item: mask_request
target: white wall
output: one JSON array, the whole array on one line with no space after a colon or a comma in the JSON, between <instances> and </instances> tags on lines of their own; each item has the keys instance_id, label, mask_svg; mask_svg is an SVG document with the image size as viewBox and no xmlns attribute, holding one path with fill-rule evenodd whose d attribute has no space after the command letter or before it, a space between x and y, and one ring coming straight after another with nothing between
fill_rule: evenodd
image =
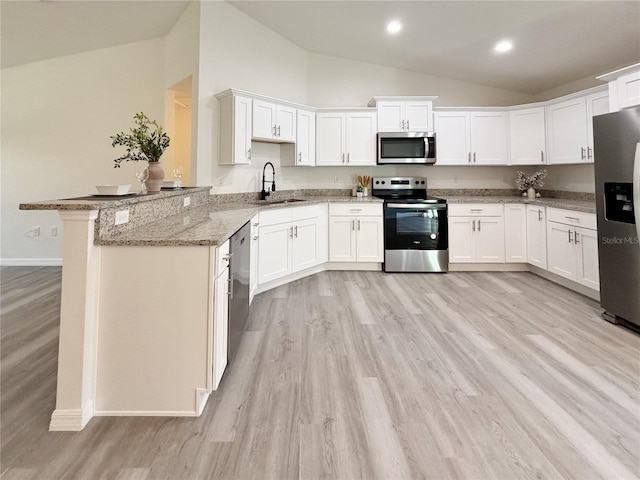
<instances>
[{"instance_id":1,"label":"white wall","mask_svg":"<svg viewBox=\"0 0 640 480\"><path fill-rule=\"evenodd\" d=\"M95 184L130 183L136 188L135 171L142 167L134 161L114 170L112 160L123 152L111 147L110 136L132 126L132 116L141 110L152 118L162 120L164 114L163 69L163 39L158 39L2 69L2 109L1 116L2 140L1 211L2 231L0 259L30 258L61 258L61 230L57 212L19 211L18 204L26 202L87 195L95 191ZM32 239L25 238L24 234L36 225L41 226L41 237ZM59 237L49 236L51 226L58 226Z\"/></svg>"}]
</instances>

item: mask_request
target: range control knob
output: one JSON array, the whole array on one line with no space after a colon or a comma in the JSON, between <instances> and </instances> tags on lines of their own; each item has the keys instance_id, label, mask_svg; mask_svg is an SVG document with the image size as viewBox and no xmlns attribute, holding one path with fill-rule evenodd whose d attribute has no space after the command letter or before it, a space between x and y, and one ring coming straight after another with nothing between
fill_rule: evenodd
<instances>
[{"instance_id":1,"label":"range control knob","mask_svg":"<svg viewBox=\"0 0 640 480\"><path fill-rule=\"evenodd\" d=\"M423 180L422 179L421 184L425 184L425 181Z\"/></svg>"},{"instance_id":2,"label":"range control knob","mask_svg":"<svg viewBox=\"0 0 640 480\"><path fill-rule=\"evenodd\" d=\"M419 181L416 180L415 183L417 186L419 183Z\"/></svg>"},{"instance_id":3,"label":"range control knob","mask_svg":"<svg viewBox=\"0 0 640 480\"><path fill-rule=\"evenodd\" d=\"M374 183L378 184L381 182L377 181Z\"/></svg>"},{"instance_id":4,"label":"range control knob","mask_svg":"<svg viewBox=\"0 0 640 480\"><path fill-rule=\"evenodd\" d=\"M385 184L386 182L384 180L380 183Z\"/></svg>"}]
</instances>

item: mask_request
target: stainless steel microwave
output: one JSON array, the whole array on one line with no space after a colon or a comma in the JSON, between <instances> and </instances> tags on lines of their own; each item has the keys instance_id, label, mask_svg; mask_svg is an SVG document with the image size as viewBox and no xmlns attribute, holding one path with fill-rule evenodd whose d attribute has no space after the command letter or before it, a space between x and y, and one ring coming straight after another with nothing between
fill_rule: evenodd
<instances>
[{"instance_id":1,"label":"stainless steel microwave","mask_svg":"<svg viewBox=\"0 0 640 480\"><path fill-rule=\"evenodd\" d=\"M436 161L436 153L435 132L379 132L377 136L377 149L378 155L377 160L377 164L381 165L388 164L434 164Z\"/></svg>"}]
</instances>

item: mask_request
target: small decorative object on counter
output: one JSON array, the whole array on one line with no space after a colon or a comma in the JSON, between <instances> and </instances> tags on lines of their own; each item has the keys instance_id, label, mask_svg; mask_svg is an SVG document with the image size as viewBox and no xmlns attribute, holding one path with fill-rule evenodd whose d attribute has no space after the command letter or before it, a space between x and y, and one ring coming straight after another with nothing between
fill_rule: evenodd
<instances>
[{"instance_id":1,"label":"small decorative object on counter","mask_svg":"<svg viewBox=\"0 0 640 480\"><path fill-rule=\"evenodd\" d=\"M535 192L535 187L541 188L544 184L543 180L547 175L547 169L542 169L531 175L528 175L521 171L516 172L516 186L519 190L524 192L522 196L527 196L527 198L534 199L541 196Z\"/></svg>"},{"instance_id":2,"label":"small decorative object on counter","mask_svg":"<svg viewBox=\"0 0 640 480\"><path fill-rule=\"evenodd\" d=\"M371 180L371 176L358 176L357 178L359 186L363 187L362 188L363 196L367 196L369 195L369 191L368 186Z\"/></svg>"},{"instance_id":3,"label":"small decorative object on counter","mask_svg":"<svg viewBox=\"0 0 640 480\"><path fill-rule=\"evenodd\" d=\"M164 177L164 172L160 164L160 158L170 143L170 139L161 126L154 120L150 120L144 113L141 112L134 115L135 128L130 128L130 133L121 132L115 135L111 136L113 148L118 145L126 147L126 153L120 157L114 159L114 168L119 168L122 161L147 161L149 165L148 170L148 178L145 183L148 192L159 192L161 188Z\"/></svg>"},{"instance_id":4,"label":"small decorative object on counter","mask_svg":"<svg viewBox=\"0 0 640 480\"><path fill-rule=\"evenodd\" d=\"M362 198L364 194L364 188L362 185L358 185L357 188L356 195L358 198Z\"/></svg>"}]
</instances>

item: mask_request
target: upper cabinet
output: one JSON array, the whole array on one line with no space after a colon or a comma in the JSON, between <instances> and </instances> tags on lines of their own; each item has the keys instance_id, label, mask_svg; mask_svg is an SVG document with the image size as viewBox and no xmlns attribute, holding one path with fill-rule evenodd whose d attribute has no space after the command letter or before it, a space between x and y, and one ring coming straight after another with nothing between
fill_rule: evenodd
<instances>
[{"instance_id":1,"label":"upper cabinet","mask_svg":"<svg viewBox=\"0 0 640 480\"><path fill-rule=\"evenodd\" d=\"M256 99L253 100L253 138L257 140L277 142L296 142L297 109L287 106Z\"/></svg>"},{"instance_id":2,"label":"upper cabinet","mask_svg":"<svg viewBox=\"0 0 640 480\"><path fill-rule=\"evenodd\" d=\"M527 108L509 111L510 163L514 165L537 165L546 163L545 116L544 106L543 107Z\"/></svg>"},{"instance_id":3,"label":"upper cabinet","mask_svg":"<svg viewBox=\"0 0 640 480\"><path fill-rule=\"evenodd\" d=\"M609 112L607 91L604 91L570 99L546 107L546 123L548 147L548 164L568 164L593 163L593 141L592 120L594 116Z\"/></svg>"},{"instance_id":4,"label":"upper cabinet","mask_svg":"<svg viewBox=\"0 0 640 480\"><path fill-rule=\"evenodd\" d=\"M375 97L367 104L371 107L376 107L378 112L377 129L378 132L416 132L433 131L433 100L438 97Z\"/></svg>"},{"instance_id":5,"label":"upper cabinet","mask_svg":"<svg viewBox=\"0 0 640 480\"><path fill-rule=\"evenodd\" d=\"M337 111L318 111L316 117L316 166L343 166L376 165L376 131L377 119L376 112L369 109L361 110Z\"/></svg>"},{"instance_id":6,"label":"upper cabinet","mask_svg":"<svg viewBox=\"0 0 640 480\"><path fill-rule=\"evenodd\" d=\"M233 94L230 90L222 93L216 96L220 100L219 117L220 132L219 145L219 163L233 165L251 163L252 108L252 99L246 96Z\"/></svg>"},{"instance_id":7,"label":"upper cabinet","mask_svg":"<svg viewBox=\"0 0 640 480\"><path fill-rule=\"evenodd\" d=\"M314 166L316 159L316 147L315 143L316 137L316 115L313 111L298 109L297 114L296 146L295 163L298 166Z\"/></svg>"},{"instance_id":8,"label":"upper cabinet","mask_svg":"<svg viewBox=\"0 0 640 480\"><path fill-rule=\"evenodd\" d=\"M635 64L598 77L596 77L600 80L608 82L609 103L609 108L611 112L617 111L621 109L633 106L640 105L640 64Z\"/></svg>"},{"instance_id":9,"label":"upper cabinet","mask_svg":"<svg viewBox=\"0 0 640 480\"><path fill-rule=\"evenodd\" d=\"M508 130L507 111L457 111L439 111L434 113L434 123L436 134L437 165L508 165Z\"/></svg>"}]
</instances>

